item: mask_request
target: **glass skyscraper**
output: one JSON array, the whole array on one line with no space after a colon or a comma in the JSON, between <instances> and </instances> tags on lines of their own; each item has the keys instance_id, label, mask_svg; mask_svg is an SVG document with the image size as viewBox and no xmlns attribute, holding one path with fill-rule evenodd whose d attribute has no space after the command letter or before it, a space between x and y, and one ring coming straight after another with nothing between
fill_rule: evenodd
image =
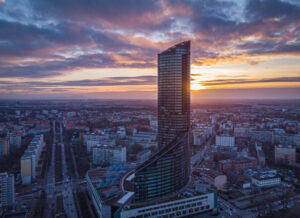
<instances>
[{"instance_id":1,"label":"glass skyscraper","mask_svg":"<svg viewBox=\"0 0 300 218\"><path fill-rule=\"evenodd\" d=\"M179 133L188 131L190 124L190 40L176 45L158 54L158 143L159 147L163 147L169 144L176 136Z\"/></svg>"},{"instance_id":2,"label":"glass skyscraper","mask_svg":"<svg viewBox=\"0 0 300 218\"><path fill-rule=\"evenodd\" d=\"M183 188L188 182L190 174L189 149L189 143L190 109L190 41L185 41L174 46L158 54L158 143L160 150L153 156L135 170L135 202L144 202L164 198L175 194Z\"/></svg>"}]
</instances>

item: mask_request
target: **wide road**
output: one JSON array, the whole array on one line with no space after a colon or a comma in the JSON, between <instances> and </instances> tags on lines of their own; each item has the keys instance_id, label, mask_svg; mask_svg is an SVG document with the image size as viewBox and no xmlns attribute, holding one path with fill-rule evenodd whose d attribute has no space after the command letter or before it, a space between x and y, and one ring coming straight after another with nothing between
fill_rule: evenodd
<instances>
[{"instance_id":1,"label":"wide road","mask_svg":"<svg viewBox=\"0 0 300 218\"><path fill-rule=\"evenodd\" d=\"M61 190L63 197L64 208L66 213L68 217L76 218L78 217L77 214L74 200L73 196L73 192L72 188L74 187L73 185L73 181L68 178L67 173L67 167L65 154L65 150L63 140L63 132L62 125L60 122L60 141L62 152L62 168L63 180L61 188L63 188Z\"/></svg>"},{"instance_id":2,"label":"wide road","mask_svg":"<svg viewBox=\"0 0 300 218\"><path fill-rule=\"evenodd\" d=\"M55 126L55 122L54 120L53 131L53 135L52 154L51 160L50 167L48 170L46 178L46 183L45 181L44 187L46 194L46 201L44 213L44 217L49 218L53 217L55 212L56 202L55 183L55 153L56 135Z\"/></svg>"}]
</instances>

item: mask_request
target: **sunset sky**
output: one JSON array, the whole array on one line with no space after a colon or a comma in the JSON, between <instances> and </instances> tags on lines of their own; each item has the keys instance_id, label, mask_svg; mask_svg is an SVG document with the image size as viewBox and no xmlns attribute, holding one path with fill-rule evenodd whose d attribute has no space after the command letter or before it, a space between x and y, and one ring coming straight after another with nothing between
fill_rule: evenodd
<instances>
[{"instance_id":1,"label":"sunset sky","mask_svg":"<svg viewBox=\"0 0 300 218\"><path fill-rule=\"evenodd\" d=\"M300 0L153 0L0 0L0 98L28 99L67 98L156 98L157 53L183 40L191 40L192 46L191 72L192 76L192 98L300 98Z\"/></svg>"}]
</instances>

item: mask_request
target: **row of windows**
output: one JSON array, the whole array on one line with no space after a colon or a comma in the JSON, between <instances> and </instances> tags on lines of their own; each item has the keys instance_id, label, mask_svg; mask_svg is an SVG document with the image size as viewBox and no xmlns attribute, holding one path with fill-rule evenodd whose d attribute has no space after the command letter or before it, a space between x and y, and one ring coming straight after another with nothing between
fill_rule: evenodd
<instances>
[{"instance_id":1,"label":"row of windows","mask_svg":"<svg viewBox=\"0 0 300 218\"><path fill-rule=\"evenodd\" d=\"M158 216L167 217L172 217L184 215L195 213L205 210L209 209L211 207L208 205L199 207L199 206L196 207L196 204L190 205L191 204L183 206L172 208L173 209L169 208L164 210L154 211L151 213L146 213L142 215L137 216L133 216L130 218L138 218ZM164 215L165 213L169 213L171 212L174 211L175 213ZM202 205L200 204L199 204L198 205ZM192 208L189 207L194 207ZM199 203L201 203L200 201ZM191 209L188 209L189 208Z\"/></svg>"},{"instance_id":2,"label":"row of windows","mask_svg":"<svg viewBox=\"0 0 300 218\"><path fill-rule=\"evenodd\" d=\"M201 200L206 199L209 197L207 196L202 196L204 197L199 197L197 198L184 201L182 201L175 203L170 204L162 205L158 207L150 208L143 210L137 211L139 212L143 212L148 211L155 210L167 207L170 207L183 204L188 203L195 202L195 203L191 205L197 206L196 205L196 204L198 205L202 205L202 202L196 202L197 201ZM189 203L188 205L190 205Z\"/></svg>"}]
</instances>

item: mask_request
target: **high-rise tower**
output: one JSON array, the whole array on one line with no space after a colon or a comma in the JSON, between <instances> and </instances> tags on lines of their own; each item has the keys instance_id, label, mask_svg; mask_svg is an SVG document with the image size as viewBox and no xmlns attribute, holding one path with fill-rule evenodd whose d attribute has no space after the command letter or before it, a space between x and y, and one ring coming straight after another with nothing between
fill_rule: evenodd
<instances>
[{"instance_id":1,"label":"high-rise tower","mask_svg":"<svg viewBox=\"0 0 300 218\"><path fill-rule=\"evenodd\" d=\"M187 132L190 125L190 41L185 41L174 46L158 54L158 144L160 148L165 146L171 142L175 138L178 133Z\"/></svg>"},{"instance_id":2,"label":"high-rise tower","mask_svg":"<svg viewBox=\"0 0 300 218\"><path fill-rule=\"evenodd\" d=\"M134 188L135 194L135 202L144 202L163 198L175 194L183 188L188 182L190 174L189 150L189 145L188 141L189 137L190 115L190 41L186 41L178 44L158 54L158 139L159 151L135 170Z\"/></svg>"}]
</instances>

